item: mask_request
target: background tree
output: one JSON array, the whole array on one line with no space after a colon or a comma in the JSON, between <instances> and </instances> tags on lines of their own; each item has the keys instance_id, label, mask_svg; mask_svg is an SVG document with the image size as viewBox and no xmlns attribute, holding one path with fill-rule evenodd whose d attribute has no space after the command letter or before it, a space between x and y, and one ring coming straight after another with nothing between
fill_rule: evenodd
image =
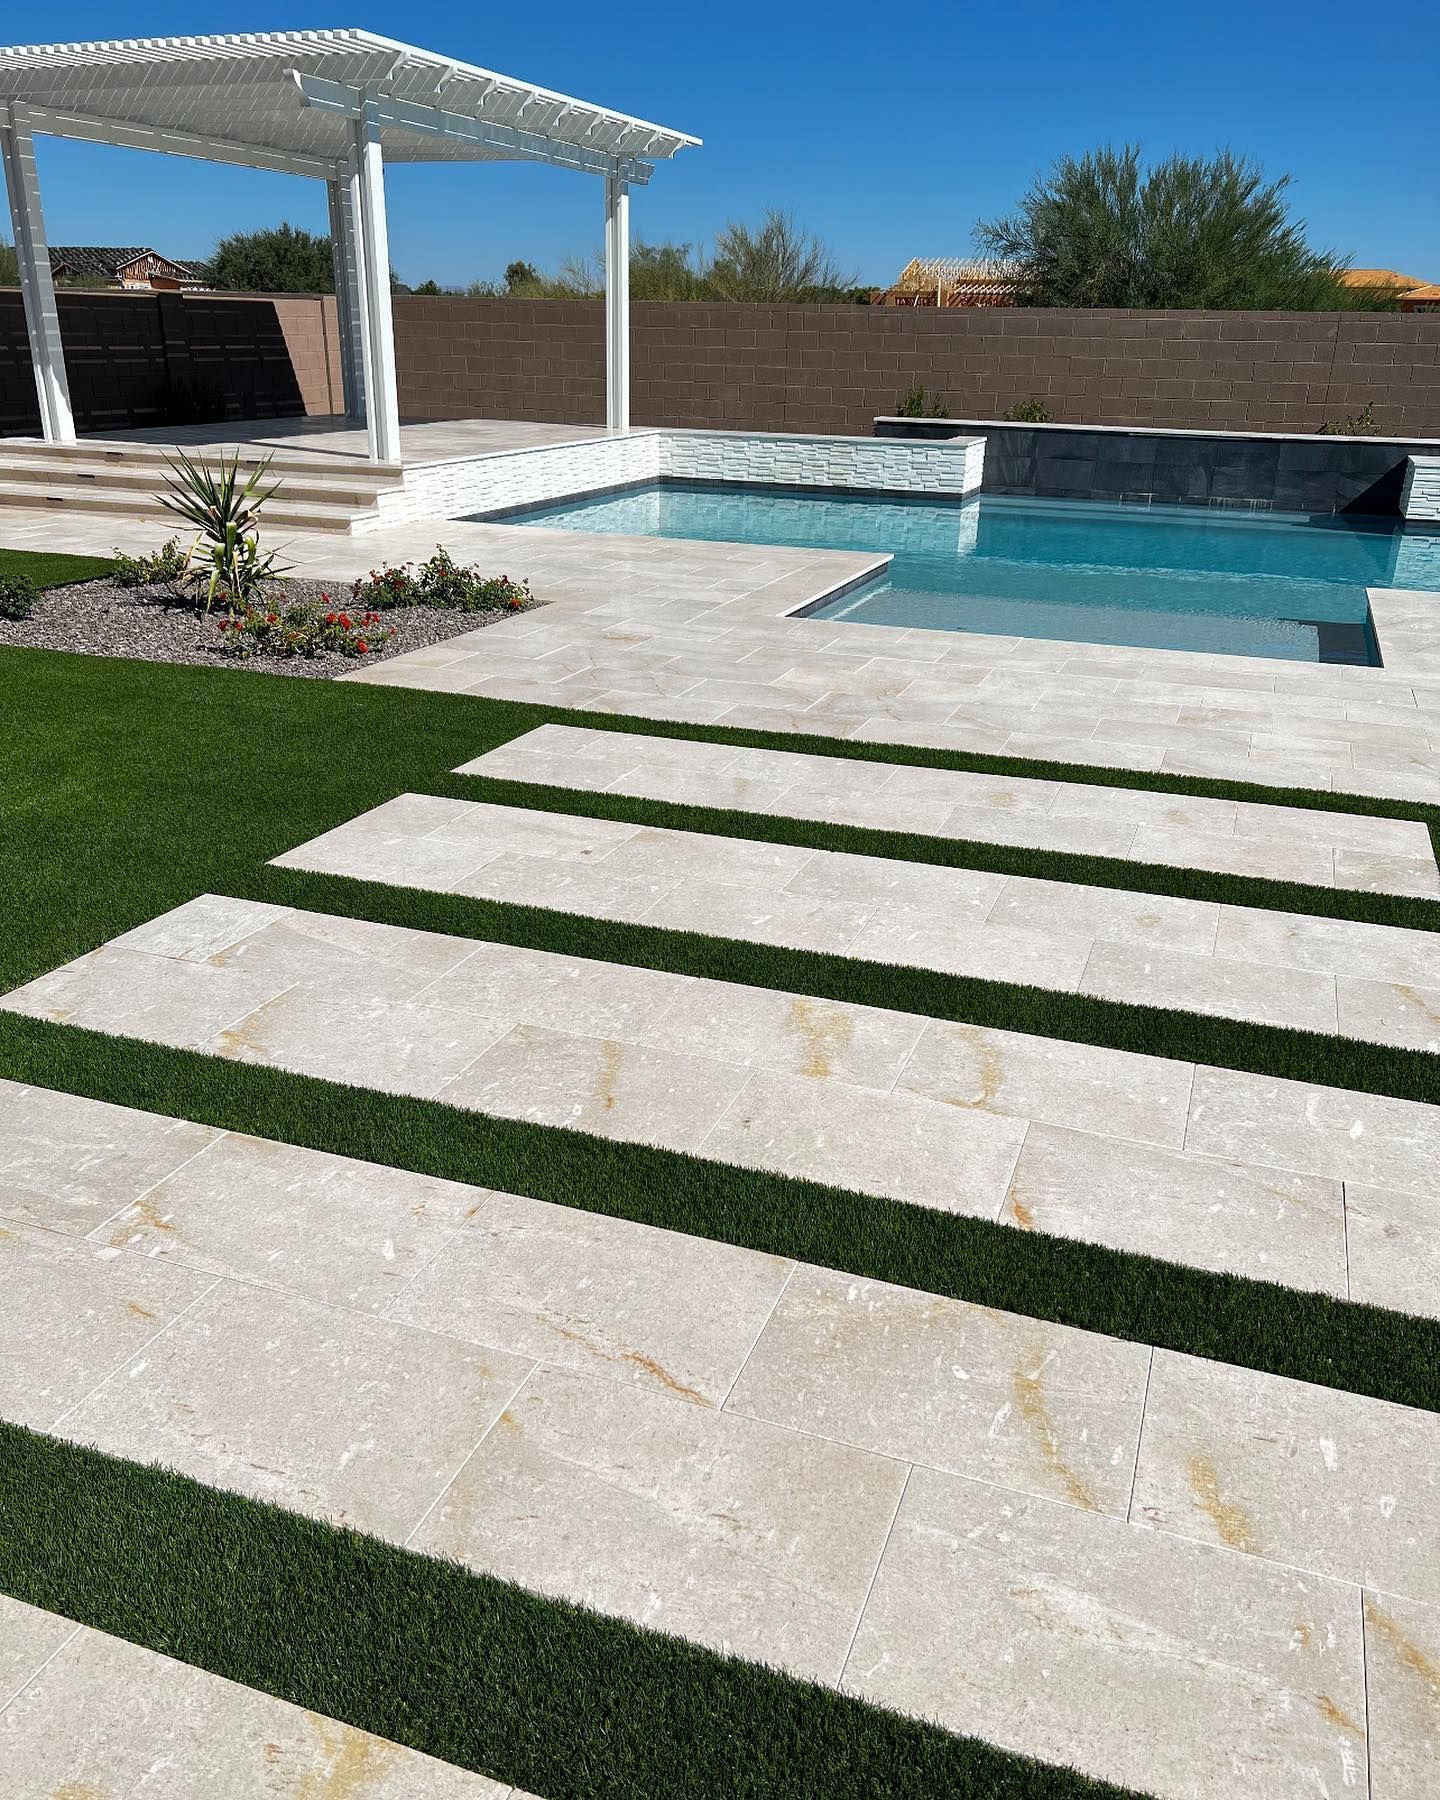
<instances>
[{"instance_id":1,"label":"background tree","mask_svg":"<svg viewBox=\"0 0 1440 1800\"><path fill-rule=\"evenodd\" d=\"M18 262L14 245L8 241L0 240L0 286L16 288L19 284Z\"/></svg>"},{"instance_id":2,"label":"background tree","mask_svg":"<svg viewBox=\"0 0 1440 1800\"><path fill-rule=\"evenodd\" d=\"M710 295L727 300L778 302L830 298L855 287L857 275L842 273L829 250L818 236L801 228L793 215L771 207L758 229L733 220L719 233L705 279Z\"/></svg>"},{"instance_id":3,"label":"background tree","mask_svg":"<svg viewBox=\"0 0 1440 1800\"><path fill-rule=\"evenodd\" d=\"M220 241L208 265L215 286L249 292L304 293L334 292L330 237L317 235L286 222L277 227L231 234Z\"/></svg>"},{"instance_id":4,"label":"background tree","mask_svg":"<svg viewBox=\"0 0 1440 1800\"><path fill-rule=\"evenodd\" d=\"M1345 259L1308 246L1303 223L1290 217L1287 202L1288 175L1268 182L1257 164L1225 151L1209 159L1176 155L1146 168L1138 144L1118 149L1108 146L1059 162L1030 188L1014 213L976 226L976 239L989 255L1017 266L1026 304L1073 307L1316 310L1394 308L1395 297L1344 285Z\"/></svg>"}]
</instances>

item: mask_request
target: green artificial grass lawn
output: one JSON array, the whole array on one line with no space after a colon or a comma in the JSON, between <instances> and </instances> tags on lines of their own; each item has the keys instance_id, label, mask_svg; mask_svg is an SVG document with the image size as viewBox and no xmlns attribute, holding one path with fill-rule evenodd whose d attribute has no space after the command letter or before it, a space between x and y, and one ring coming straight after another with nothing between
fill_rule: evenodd
<instances>
[{"instance_id":1,"label":"green artificial grass lawn","mask_svg":"<svg viewBox=\"0 0 1440 1800\"><path fill-rule=\"evenodd\" d=\"M1110 882L1155 891L1262 900L1283 885L930 840L462 780L449 769L549 719L795 749L793 738L633 721L457 696L20 650L0 651L0 992L208 889L475 934L1192 1058L1432 1099L1434 1058L1311 1036L812 955L266 868L267 859L406 789L517 800L675 824L937 861L965 860L1035 875ZM427 1599L434 1565L162 1476L5 1431L0 1588L534 1789L556 1800L575 1793L1096 1795L1104 1790L821 1693L527 1596L447 1570L444 1604ZM0 1075L525 1193L1440 1411L1440 1324L648 1149L454 1110L0 1014ZM806 740L804 750L1422 818L1435 830L1437 809L1192 781ZM1302 889L1292 908L1436 927L1434 904ZM438 1661L404 1628L428 1620ZM267 1556L287 1575L280 1592L266 1585ZM468 1608L497 1607L487 1636Z\"/></svg>"},{"instance_id":2,"label":"green artificial grass lawn","mask_svg":"<svg viewBox=\"0 0 1440 1800\"><path fill-rule=\"evenodd\" d=\"M166 1473L0 1424L0 1590L220 1675L554 1800L870 1800L1120 1800L1121 1789L1053 1766L1042 1765L787 1675L531 1594L516 1586Z\"/></svg>"},{"instance_id":3,"label":"green artificial grass lawn","mask_svg":"<svg viewBox=\"0 0 1440 1800\"><path fill-rule=\"evenodd\" d=\"M57 552L38 552L0 548L0 580L22 576L29 579L38 590L92 580L107 574L112 566L110 558Z\"/></svg>"}]
</instances>

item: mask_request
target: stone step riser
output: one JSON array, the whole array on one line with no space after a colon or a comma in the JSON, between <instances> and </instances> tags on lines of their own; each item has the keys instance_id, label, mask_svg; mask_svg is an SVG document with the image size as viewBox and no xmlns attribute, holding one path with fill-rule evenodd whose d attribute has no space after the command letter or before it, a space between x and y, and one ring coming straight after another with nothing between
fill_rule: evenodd
<instances>
[{"instance_id":1,"label":"stone step riser","mask_svg":"<svg viewBox=\"0 0 1440 1800\"><path fill-rule=\"evenodd\" d=\"M0 509L17 508L83 515L106 514L169 523L179 536L189 529L153 497L133 492L85 489L57 492L32 484L0 483ZM357 520L371 515L372 507L345 509L299 504L287 505L277 500L268 506L263 517L270 530L281 529L318 531L348 534Z\"/></svg>"}]
</instances>

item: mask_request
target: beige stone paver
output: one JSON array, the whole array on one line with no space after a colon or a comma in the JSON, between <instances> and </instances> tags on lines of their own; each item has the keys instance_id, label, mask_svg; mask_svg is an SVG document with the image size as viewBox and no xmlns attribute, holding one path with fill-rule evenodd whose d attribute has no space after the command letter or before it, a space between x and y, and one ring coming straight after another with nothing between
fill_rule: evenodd
<instances>
[{"instance_id":1,"label":"beige stone paver","mask_svg":"<svg viewBox=\"0 0 1440 1800\"><path fill-rule=\"evenodd\" d=\"M905 1482L904 1463L627 1387L611 1387L599 1409L592 1383L554 1372L537 1371L409 1542L416 1549L458 1558L494 1574L729 1651L777 1663L806 1676L834 1681L851 1639Z\"/></svg>"},{"instance_id":2,"label":"beige stone paver","mask_svg":"<svg viewBox=\"0 0 1440 1800\"><path fill-rule=\"evenodd\" d=\"M562 911L1029 985L1423 1048L1440 1046L1440 936L1431 932L1233 906L655 828L433 796L403 795L275 859L277 865L555 908Z\"/></svg>"},{"instance_id":3,"label":"beige stone paver","mask_svg":"<svg viewBox=\"0 0 1440 1800\"><path fill-rule=\"evenodd\" d=\"M1440 1159L1440 1108L1049 1040L477 940L443 938L368 922L262 911L248 934L243 902L223 901L255 967L270 965L280 992L214 1029L223 1007L206 982L226 992L237 977L229 945L193 961L184 916L193 905L207 922L220 902L207 896L0 999L4 1009L142 1036L372 1088L423 1093L475 1111L697 1153L704 1157L1309 1288L1346 1292L1342 1182L1433 1198ZM356 951L350 996L341 1005L326 948L333 925ZM298 947L318 945L312 993ZM189 1012L174 1000L174 971L187 975ZM408 970L412 994L396 998L396 970ZM273 932L285 952L273 960L262 941ZM1066 1151L1057 1135L1088 1119ZM149 930L170 955L140 948Z\"/></svg>"},{"instance_id":4,"label":"beige stone paver","mask_svg":"<svg viewBox=\"0 0 1440 1800\"><path fill-rule=\"evenodd\" d=\"M517 1794L509 1787L126 1641L0 1595L0 1661L24 1668L13 1683L0 1684L0 1748L8 1800L93 1800L143 1793L147 1800L260 1800L261 1795L330 1796L369 1800L504 1800Z\"/></svg>"},{"instance_id":5,"label":"beige stone paver","mask_svg":"<svg viewBox=\"0 0 1440 1800\"><path fill-rule=\"evenodd\" d=\"M831 822L1334 886L1440 895L1440 878L1427 829L1422 823L1280 806L1268 807L1195 797L994 776L782 751L736 750L730 745L659 739L638 733L546 725L461 764L458 773L583 788ZM817 788L814 765L826 761L834 765Z\"/></svg>"},{"instance_id":6,"label":"beige stone paver","mask_svg":"<svg viewBox=\"0 0 1440 1800\"><path fill-rule=\"evenodd\" d=\"M1440 1416L1275 1376L1259 1374L1161 1349L1155 1352L1145 1411L1144 1439L1135 1482L1132 1517L1162 1531L1300 1567L1433 1605L1440 1602ZM1376 1458L1377 1441L1386 1445L1385 1456Z\"/></svg>"},{"instance_id":7,"label":"beige stone paver","mask_svg":"<svg viewBox=\"0 0 1440 1800\"><path fill-rule=\"evenodd\" d=\"M1371 1735L1370 1752L1371 1790L1376 1800L1428 1800L1435 1787L1434 1772L1440 1760L1440 1609L1369 1591L1364 1596L1367 1704Z\"/></svg>"},{"instance_id":8,"label":"beige stone paver","mask_svg":"<svg viewBox=\"0 0 1440 1800\"><path fill-rule=\"evenodd\" d=\"M0 1217L52 1230L82 1234L112 1216L124 1204L141 1199L155 1185L215 1141L218 1134L211 1128L73 1096L56 1090L0 1081Z\"/></svg>"},{"instance_id":9,"label":"beige stone paver","mask_svg":"<svg viewBox=\"0 0 1440 1800\"><path fill-rule=\"evenodd\" d=\"M1282 1800L1323 1776L1340 1793L1346 1757L1362 1796L1368 1755L1379 1795L1420 1795L1435 1731L1433 1570L1425 1553L1435 1420L1426 1413L1161 1351L592 1214L475 1190L479 1205L377 1322L358 1307L316 1307L304 1268L282 1263L275 1290L223 1277L50 1429L312 1512L350 1483L374 1531L618 1614L820 1677L963 1730L1172 1798L1244 1790ZM348 1179L293 1179L296 1213L323 1236L345 1196L414 1177L347 1164ZM64 1629L25 1619L0 1662L26 1676L65 1645ZM492 1381L477 1402L455 1370L477 1344L520 1380L501 1407ZM117 1294L185 1246L156 1258L125 1246L96 1263ZM236 1158L251 1157L262 1192L275 1168L254 1140L231 1137ZM1371 1701L1368 1752L1360 1643L1362 1584ZM68 1674L52 1691L55 1707L88 1690ZM346 1160L292 1150L324 1173ZM200 1183L201 1156L170 1179ZM21 1281L43 1288L49 1273L35 1264ZM53 1314L34 1333L41 1348L57 1329ZM647 1375L619 1346L665 1369Z\"/></svg>"},{"instance_id":10,"label":"beige stone paver","mask_svg":"<svg viewBox=\"0 0 1440 1800\"><path fill-rule=\"evenodd\" d=\"M1016 1751L1064 1763L1176 1800L1222 1800L1239 1792L1264 1800L1368 1791L1364 1661L1357 1589L1285 1567L1185 1542L1070 1507L918 1469L912 1474L845 1671L843 1686L881 1704L913 1710Z\"/></svg>"},{"instance_id":11,"label":"beige stone paver","mask_svg":"<svg viewBox=\"0 0 1440 1800\"><path fill-rule=\"evenodd\" d=\"M506 1406L532 1365L523 1359L247 1285L220 1281L184 1318L120 1371L50 1423L51 1431L120 1456L137 1454L216 1487L246 1492L338 1524L392 1537L407 1530ZM118 1267L154 1268L139 1257L125 1256Z\"/></svg>"}]
</instances>

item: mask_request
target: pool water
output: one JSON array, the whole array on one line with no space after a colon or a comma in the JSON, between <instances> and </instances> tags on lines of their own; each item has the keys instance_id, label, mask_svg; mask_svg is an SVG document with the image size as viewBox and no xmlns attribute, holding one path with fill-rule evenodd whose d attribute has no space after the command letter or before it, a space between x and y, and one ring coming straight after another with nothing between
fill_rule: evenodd
<instances>
[{"instance_id":1,"label":"pool water","mask_svg":"<svg viewBox=\"0 0 1440 1800\"><path fill-rule=\"evenodd\" d=\"M659 482L597 498L572 500L519 516L513 522L599 533L894 553L889 573L816 609L814 615L877 624L1318 661L1378 663L1366 586L1422 585L1396 576L1408 534L1391 522L990 496L940 503Z\"/></svg>"}]
</instances>

